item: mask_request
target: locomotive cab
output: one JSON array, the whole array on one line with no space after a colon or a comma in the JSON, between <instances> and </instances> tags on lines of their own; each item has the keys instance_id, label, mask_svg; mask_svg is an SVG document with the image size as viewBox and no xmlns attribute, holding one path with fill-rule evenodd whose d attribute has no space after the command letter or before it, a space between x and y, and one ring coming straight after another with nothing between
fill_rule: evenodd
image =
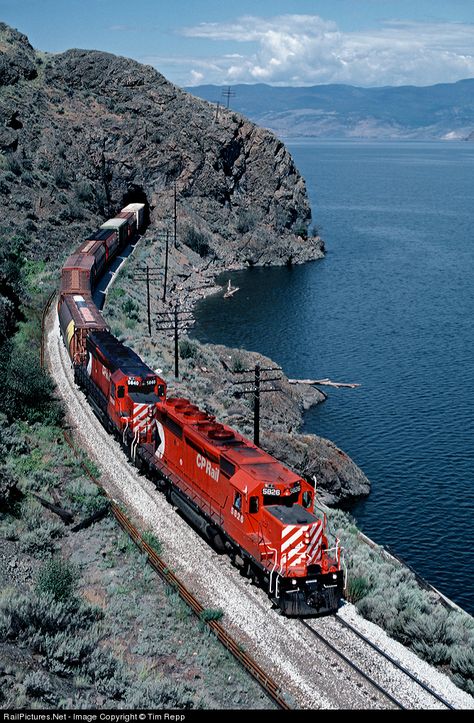
<instances>
[{"instance_id":1,"label":"locomotive cab","mask_svg":"<svg viewBox=\"0 0 474 723\"><path fill-rule=\"evenodd\" d=\"M115 429L123 435L124 443L130 436L135 446L139 443L154 445L156 406L162 404L166 398L166 383L146 365L134 351L118 342L108 331L92 333L87 340L87 350L88 354L87 373L91 381L99 392L108 417Z\"/></svg>"},{"instance_id":2,"label":"locomotive cab","mask_svg":"<svg viewBox=\"0 0 474 723\"><path fill-rule=\"evenodd\" d=\"M337 609L343 590L344 581L341 566L341 551L338 541L330 550L326 534L327 522L325 515L316 515L313 510L314 502L314 491L308 483L288 471L288 479L266 481L248 494L248 501L239 500L239 513L248 518L249 526L253 528L258 540L260 558L267 571L269 594L286 615L319 615L331 612Z\"/></svg>"},{"instance_id":3,"label":"locomotive cab","mask_svg":"<svg viewBox=\"0 0 474 723\"><path fill-rule=\"evenodd\" d=\"M111 377L110 392L108 408L109 415L115 423L117 428L125 434L128 429L132 434L134 440L144 444L150 444L154 443L156 409L156 405L162 403L165 397L165 384L160 378L152 374L145 377L130 376L118 369Z\"/></svg>"}]
</instances>

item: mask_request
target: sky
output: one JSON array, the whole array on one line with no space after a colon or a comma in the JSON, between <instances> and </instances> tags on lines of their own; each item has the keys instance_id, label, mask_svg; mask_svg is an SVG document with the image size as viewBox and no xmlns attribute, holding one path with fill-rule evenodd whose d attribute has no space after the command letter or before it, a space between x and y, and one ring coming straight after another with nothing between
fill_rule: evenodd
<instances>
[{"instance_id":1,"label":"sky","mask_svg":"<svg viewBox=\"0 0 474 723\"><path fill-rule=\"evenodd\" d=\"M333 83L347 83L366 87L388 85L428 85L474 77L474 0L239 0L235 3L218 0L32 0L0 0L0 19L26 34L36 49L52 52L61 52L70 48L97 49L129 57L153 66L177 85L257 83L299 86Z\"/></svg>"}]
</instances>

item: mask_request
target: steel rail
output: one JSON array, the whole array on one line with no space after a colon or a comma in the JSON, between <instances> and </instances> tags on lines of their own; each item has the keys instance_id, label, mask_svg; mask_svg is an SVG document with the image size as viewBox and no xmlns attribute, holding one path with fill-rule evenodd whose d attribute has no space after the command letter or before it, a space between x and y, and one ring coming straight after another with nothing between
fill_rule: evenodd
<instances>
[{"instance_id":1,"label":"steel rail","mask_svg":"<svg viewBox=\"0 0 474 723\"><path fill-rule=\"evenodd\" d=\"M41 368L44 368L45 352L45 329L46 317L48 312L57 291L53 291L48 298L43 307L41 319L41 328L40 351L40 364Z\"/></svg>"},{"instance_id":2,"label":"steel rail","mask_svg":"<svg viewBox=\"0 0 474 723\"><path fill-rule=\"evenodd\" d=\"M367 674L355 663L339 650L336 647L304 620L299 620L310 632L327 646L334 653L366 680L384 696L390 700L394 705L401 709L406 710L406 707L397 699L393 696Z\"/></svg>"},{"instance_id":3,"label":"steel rail","mask_svg":"<svg viewBox=\"0 0 474 723\"><path fill-rule=\"evenodd\" d=\"M449 709L454 710L456 708L422 681L420 680L412 673L395 659L383 650L367 637L344 619L338 616L337 615L334 619L351 631L391 663L398 669L409 677L422 688Z\"/></svg>"},{"instance_id":4,"label":"steel rail","mask_svg":"<svg viewBox=\"0 0 474 723\"><path fill-rule=\"evenodd\" d=\"M208 625L222 644L235 657L260 685L269 696L281 709L288 710L292 709L279 685L264 670L231 636L217 620L206 620L203 614L205 608L169 568L150 545L146 542L135 527L116 503L111 500L111 510L119 524L143 553L147 555L147 561L159 575L186 603L200 620ZM63 434L66 442L73 452L79 459L79 463L86 475L98 486L103 490L104 489L87 465L85 461L80 459L78 452L70 435L65 430Z\"/></svg>"}]
</instances>

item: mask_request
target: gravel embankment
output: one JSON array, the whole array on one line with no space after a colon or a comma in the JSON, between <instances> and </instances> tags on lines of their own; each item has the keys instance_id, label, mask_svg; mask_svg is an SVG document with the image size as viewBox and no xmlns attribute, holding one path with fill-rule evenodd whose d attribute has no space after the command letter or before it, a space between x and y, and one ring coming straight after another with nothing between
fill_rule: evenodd
<instances>
[{"instance_id":1,"label":"gravel embankment","mask_svg":"<svg viewBox=\"0 0 474 723\"><path fill-rule=\"evenodd\" d=\"M293 698L297 705L306 708L345 708L349 709L388 708L392 705L348 668L296 620L285 619L275 611L263 590L254 587L233 568L227 556L218 556L172 508L149 480L139 474L126 458L118 444L106 432L97 420L82 394L74 384L70 362L60 337L54 308L48 318L47 356L50 370L68 410L69 421L74 430L75 438L102 470L101 482L109 495L125 504L129 513L154 532L163 544L163 557L172 569L205 606L224 610L223 623L235 637L281 685ZM471 708L473 699L458 689L447 677L442 675L391 640L404 666L419 665L425 679L456 707ZM417 685L406 679L397 683L397 698L407 701L407 708L436 708L442 705L426 698ZM364 627L363 632L383 640L383 631L359 618L358 626ZM356 614L352 606L345 606L340 614L353 618ZM381 665L374 651L372 666L377 667ZM385 635L384 645L390 645Z\"/></svg>"}]
</instances>

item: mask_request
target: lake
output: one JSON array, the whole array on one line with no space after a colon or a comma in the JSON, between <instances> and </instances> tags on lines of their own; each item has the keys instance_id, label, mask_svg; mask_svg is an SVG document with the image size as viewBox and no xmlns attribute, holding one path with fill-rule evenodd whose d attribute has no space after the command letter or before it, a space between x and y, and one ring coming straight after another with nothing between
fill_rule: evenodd
<instances>
[{"instance_id":1,"label":"lake","mask_svg":"<svg viewBox=\"0 0 474 723\"><path fill-rule=\"evenodd\" d=\"M467 610L474 612L473 550L474 423L474 142L366 142L306 140L287 144L307 184L315 224L319 226L327 248L326 259L293 268L251 269L229 275L240 290L230 299L211 297L199 303L194 334L203 341L256 350L277 361L291 378L324 378L361 384L359 390L326 388L330 399L306 413L304 430L331 439L354 459L372 482L371 496L350 508L361 529L380 544L388 545L426 579Z\"/></svg>"}]
</instances>

